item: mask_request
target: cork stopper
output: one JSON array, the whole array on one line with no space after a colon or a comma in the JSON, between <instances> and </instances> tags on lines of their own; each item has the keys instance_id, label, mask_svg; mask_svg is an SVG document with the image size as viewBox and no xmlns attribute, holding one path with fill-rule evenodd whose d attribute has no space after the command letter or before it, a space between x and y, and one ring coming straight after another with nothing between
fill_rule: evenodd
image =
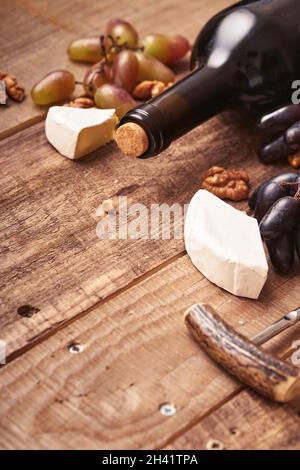
<instances>
[{"instance_id":1,"label":"cork stopper","mask_svg":"<svg viewBox=\"0 0 300 470\"><path fill-rule=\"evenodd\" d=\"M137 124L132 122L130 122L121 126L116 130L114 138L118 146L123 153L127 156L134 157L136 158L141 156L148 150L149 146L149 140L147 134L143 128Z\"/></svg>"}]
</instances>

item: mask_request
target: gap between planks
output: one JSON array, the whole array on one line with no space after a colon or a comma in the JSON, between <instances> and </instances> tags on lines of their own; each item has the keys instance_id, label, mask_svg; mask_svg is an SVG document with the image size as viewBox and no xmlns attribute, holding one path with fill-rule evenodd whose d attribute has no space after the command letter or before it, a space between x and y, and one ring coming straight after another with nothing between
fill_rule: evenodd
<instances>
[{"instance_id":1,"label":"gap between planks","mask_svg":"<svg viewBox=\"0 0 300 470\"><path fill-rule=\"evenodd\" d=\"M22 123L15 125L15 126L0 132L0 141L17 134L24 130L29 128L36 124L45 120L46 114L44 115L39 115L27 120Z\"/></svg>"},{"instance_id":2,"label":"gap between planks","mask_svg":"<svg viewBox=\"0 0 300 470\"><path fill-rule=\"evenodd\" d=\"M10 354L7 358L6 365L12 362L41 343L73 323L87 315L97 308L101 306L143 282L169 265L186 255L186 251L183 251L175 255L169 259L135 279L125 286L112 293L105 298L94 304L87 309L72 317L55 325L44 331L35 337L33 337L31 342L28 345L24 346ZM0 366L0 370L4 366Z\"/></svg>"},{"instance_id":3,"label":"gap between planks","mask_svg":"<svg viewBox=\"0 0 300 470\"><path fill-rule=\"evenodd\" d=\"M96 233L97 217L96 210L100 202L118 195L127 195L129 204L140 201L148 208L153 204L187 204L198 189L201 176L207 167L207 160L213 165L217 164L227 166L229 159L236 168L246 164L253 177L253 184L272 173L272 169L261 167L253 156L256 142L245 123L234 125L231 117L222 116L191 133L187 139L176 142L162 157L148 162L123 159L113 144L76 163L60 158L46 141L42 124L38 124L2 142L0 147L3 182L3 228L1 235L3 241L2 286L2 295L6 312L0 319L3 340L9 340L9 354L30 342L32 337L86 310L99 301L176 255L184 252L183 240L171 237L171 241L163 241L159 235L162 227L157 228L157 238L146 240L105 240L100 243ZM25 303L38 308L40 312L28 322L17 315L18 308ZM246 148L240 149L240 136L247 140Z\"/></svg>"},{"instance_id":4,"label":"gap between planks","mask_svg":"<svg viewBox=\"0 0 300 470\"><path fill-rule=\"evenodd\" d=\"M284 299L281 278L272 274L267 291L259 302L250 302L245 309L245 301L233 297L211 285L194 270L187 257L182 258L135 286L117 299L112 299L111 304L100 308L49 340L48 344L41 344L3 371L2 381L3 385L0 396L3 425L8 431L1 436L7 447L14 441L18 447L26 443L31 446L47 447L64 446L67 440L73 446L113 448L130 448L150 445L152 449L161 447L188 430L196 422L195 415L208 416L240 389L240 385L225 374L192 342L183 326L182 317L183 311L191 304L198 300L209 302L238 329L251 337L268 322L276 319L291 300ZM159 403L170 400L178 404L178 414L168 421L160 416L157 410ZM75 358L68 356L67 345L75 341L84 345L84 353ZM291 337L286 333L275 342L279 351L286 350L291 343ZM88 424L89 430L88 436L80 442L80 430ZM198 285L190 282L194 275L198 280ZM240 326L239 318L244 320L244 327ZM17 432L14 426L17 421L20 428ZM29 415L25 412L30 404L31 409ZM298 286L294 279L293 290Z\"/></svg>"},{"instance_id":5,"label":"gap between planks","mask_svg":"<svg viewBox=\"0 0 300 470\"><path fill-rule=\"evenodd\" d=\"M60 324L56 327L51 328L49 332L45 331L35 338L34 338L30 344L16 351L7 358L7 364L9 364L30 350L68 326L92 312L95 309L115 298L141 283L164 268L186 255L186 251L178 254L151 270L141 276L122 288L113 293L106 298L96 303L91 307L72 318ZM237 396L245 389L242 386L230 394L210 409L199 419L192 420L185 428L177 432L159 447L161 448L166 447L182 436L187 432L191 430L203 420ZM0 371L3 366L0 366Z\"/></svg>"},{"instance_id":6,"label":"gap between planks","mask_svg":"<svg viewBox=\"0 0 300 470\"><path fill-rule=\"evenodd\" d=\"M69 324L85 315L92 312L97 306L104 305L108 300L112 299L131 288L145 280L150 276L156 272L160 271L165 266L171 263L178 258L180 258L186 253L182 252L167 260L160 265L132 281L132 282L116 291L106 298L96 303L73 318L67 320L60 323L59 321L57 324L59 326L54 325L44 332L45 335L42 333L36 337L36 346L42 342L48 337L50 337L60 330L65 328ZM30 120L20 124L13 128L11 134L10 131L4 137L15 134L28 127L32 126L35 122L31 122ZM41 121L45 118L42 116L37 116L32 119L37 119L37 122ZM34 347L34 343L31 343L28 348L28 350ZM11 357L13 361L13 353ZM0 139L3 138L0 134Z\"/></svg>"},{"instance_id":7,"label":"gap between planks","mask_svg":"<svg viewBox=\"0 0 300 470\"><path fill-rule=\"evenodd\" d=\"M69 60L66 50L70 42L76 38L89 36L104 30L106 22L116 16L122 16L133 23L142 35L153 32L156 28L162 32L168 32L170 27L186 35L192 41L201 26L214 14L230 4L230 0L215 0L214 5L207 0L202 2L200 9L196 0L189 0L188 7L180 5L174 0L165 0L164 5L160 7L159 24L157 20L157 2L142 0L139 5L139 9L134 8L129 0L123 0L121 6L117 0L104 0L100 3L95 0L91 0L87 3L83 0L45 1L42 6L36 0L2 0L3 25L1 29L2 35L3 67L15 75L25 86L27 93L26 102L1 110L4 118L0 132L0 140L9 135L14 135L19 129L28 127L31 121L44 111L33 106L29 95L32 85L51 70L58 69L67 69L75 73L77 80L82 80L89 65L75 63ZM18 35L13 40L5 41L9 36L11 30L18 30ZM191 15L189 11L199 10L199 16ZM25 39L21 43L20 38Z\"/></svg>"},{"instance_id":8,"label":"gap between planks","mask_svg":"<svg viewBox=\"0 0 300 470\"><path fill-rule=\"evenodd\" d=\"M287 406L284 404L277 404L259 395L258 393L254 392L248 387L241 384L239 388L230 394L209 410L198 419L196 419L187 426L186 429L181 432L175 433L169 440L164 443L162 447L168 449L173 449L173 445L178 442L182 442L182 438L187 434L188 435L198 428L201 423L223 407L233 402L245 393L250 393L257 398L267 403L271 403L280 407ZM289 348L285 352L277 356L283 360L288 360L294 351ZM224 373L230 375L229 373L224 370ZM268 343L268 341L262 345L263 346Z\"/></svg>"},{"instance_id":9,"label":"gap between planks","mask_svg":"<svg viewBox=\"0 0 300 470\"><path fill-rule=\"evenodd\" d=\"M163 449L174 451L184 449L188 451L197 450L214 450L214 445L216 450L300 450L300 420L299 416L300 400L296 399L288 405L278 405L257 395L252 391L245 389L235 397L208 416L191 429L168 445Z\"/></svg>"},{"instance_id":10,"label":"gap between planks","mask_svg":"<svg viewBox=\"0 0 300 470\"><path fill-rule=\"evenodd\" d=\"M166 448L171 447L174 442L183 437L183 436L191 431L201 423L205 419L221 408L229 402L238 396L244 389L241 385L238 389L231 393L226 397L218 402L217 404L213 406L205 413L199 418L195 418L195 419L190 421L186 428L174 433L174 435L172 436L162 444L161 448Z\"/></svg>"}]
</instances>

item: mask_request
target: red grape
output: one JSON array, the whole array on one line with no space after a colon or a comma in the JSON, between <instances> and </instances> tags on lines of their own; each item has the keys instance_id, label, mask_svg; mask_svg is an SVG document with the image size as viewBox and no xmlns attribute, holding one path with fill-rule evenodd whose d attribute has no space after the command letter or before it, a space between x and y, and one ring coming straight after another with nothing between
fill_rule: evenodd
<instances>
[{"instance_id":1,"label":"red grape","mask_svg":"<svg viewBox=\"0 0 300 470\"><path fill-rule=\"evenodd\" d=\"M145 52L149 54L157 59L163 63L167 65L173 64L184 57L190 49L190 45L187 39L180 35L173 36L169 36L161 34L150 34L144 38L142 43L144 47Z\"/></svg>"},{"instance_id":2,"label":"red grape","mask_svg":"<svg viewBox=\"0 0 300 470\"><path fill-rule=\"evenodd\" d=\"M74 76L71 72L64 70L57 70L49 73L37 83L34 86L31 91L31 97L35 104L40 105L48 105L56 103L64 100L70 96L73 92L75 88L75 80Z\"/></svg>"},{"instance_id":3,"label":"red grape","mask_svg":"<svg viewBox=\"0 0 300 470\"><path fill-rule=\"evenodd\" d=\"M111 66L102 61L95 64L86 72L83 82L84 82L84 88L86 93L90 96L94 96L96 89L106 83L112 82L113 75Z\"/></svg>"},{"instance_id":4,"label":"red grape","mask_svg":"<svg viewBox=\"0 0 300 470\"><path fill-rule=\"evenodd\" d=\"M148 80L153 81L158 80L156 81L161 81L166 84L169 84L170 82L174 82L175 78L174 73L165 65L150 55L146 55L141 52L135 53L139 63L139 72L138 79L140 82Z\"/></svg>"},{"instance_id":5,"label":"red grape","mask_svg":"<svg viewBox=\"0 0 300 470\"><path fill-rule=\"evenodd\" d=\"M116 115L120 118L136 106L136 103L130 94L129 94L123 89L115 85L109 84L105 84L96 90L94 99L97 107L105 109L112 108L116 109Z\"/></svg>"},{"instance_id":6,"label":"red grape","mask_svg":"<svg viewBox=\"0 0 300 470\"><path fill-rule=\"evenodd\" d=\"M110 21L107 25L106 30L106 34L111 36L119 45L126 45L129 47L134 48L138 46L138 35L136 31L132 25L128 22L124 20L118 18Z\"/></svg>"},{"instance_id":7,"label":"red grape","mask_svg":"<svg viewBox=\"0 0 300 470\"><path fill-rule=\"evenodd\" d=\"M132 92L136 85L138 77L139 71L139 63L136 56L134 52L129 50L124 50L118 54L115 60L113 65L113 69L114 83L129 92Z\"/></svg>"},{"instance_id":8,"label":"red grape","mask_svg":"<svg viewBox=\"0 0 300 470\"><path fill-rule=\"evenodd\" d=\"M101 46L101 41L100 36L95 36L97 37L83 38L79 39L72 42L69 47L68 50L69 57L73 60L82 62L93 63L100 61L103 57L103 52ZM104 42L105 47L107 48L111 45L111 41L105 37Z\"/></svg>"}]
</instances>

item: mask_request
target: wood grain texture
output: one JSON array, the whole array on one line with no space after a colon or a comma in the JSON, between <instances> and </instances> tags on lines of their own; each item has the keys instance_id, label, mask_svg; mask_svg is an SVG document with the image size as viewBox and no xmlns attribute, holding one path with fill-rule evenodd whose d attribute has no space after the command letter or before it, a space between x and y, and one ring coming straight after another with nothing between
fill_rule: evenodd
<instances>
[{"instance_id":1,"label":"wood grain texture","mask_svg":"<svg viewBox=\"0 0 300 470\"><path fill-rule=\"evenodd\" d=\"M220 164L226 166L247 167L254 183L268 175L282 170L262 166L258 163L256 155L257 142L249 126L230 115L224 115L199 128L174 144L161 157L147 161L127 159L112 144L75 163L60 156L46 141L43 124L38 124L2 141L0 145L0 161L2 190L1 213L1 255L0 288L2 303L2 313L0 317L1 339L9 340L8 346L9 354L27 345L38 336L54 328L61 327L62 323L87 309L183 251L184 245L182 240L98 240L96 233L96 226L100 219L96 216L96 210L104 200L116 195L127 195L129 205L136 202L143 203L149 210L152 203L187 204L199 186L203 173L209 165ZM40 310L30 318L23 318L17 314L18 308L28 304Z\"/></svg>"},{"instance_id":2,"label":"wood grain texture","mask_svg":"<svg viewBox=\"0 0 300 470\"><path fill-rule=\"evenodd\" d=\"M285 167L263 167L256 159L257 139L253 131L253 121L233 113L220 116L178 141L159 158L145 162L124 159L113 144L78 162L71 162L59 156L46 141L42 123L31 125L45 117L45 110L35 108L28 97L25 102L0 108L0 158L1 194L0 339L7 341L7 352L15 357L27 348L31 350L0 370L0 448L147 448L162 447L212 412L241 388L209 360L188 335L183 323L183 311L193 303L203 301L210 303L234 327L250 337L299 303L299 276L296 269L286 278L272 274L258 302L237 299L212 285L193 267L184 253L183 240L135 240L99 241L96 235L96 210L103 200L118 195L127 195L130 203L141 202L149 208L151 203L187 203L198 188L203 172L214 164L248 168L253 186L266 177L284 171ZM80 79L87 67L69 62L65 51L68 43L77 37L101 32L107 20L119 15L133 22L141 32L181 32L192 40L203 23L214 13L233 2L225 0L160 1L157 15L157 0L141 1L138 6L129 0L50 0L2 0L0 22L1 68L16 75L29 91L35 80L54 68L69 68ZM268 345L274 353L282 353L299 335L299 328L286 333ZM158 407L165 402L175 402L178 412L173 418L162 417ZM299 430L283 414L279 414L278 429ZM67 346L75 341L84 344L83 354L71 355ZM256 445L255 437L248 430L243 445ZM280 434L280 445L285 446L285 434ZM298 446L296 438L288 444Z\"/></svg>"},{"instance_id":3,"label":"wood grain texture","mask_svg":"<svg viewBox=\"0 0 300 470\"><path fill-rule=\"evenodd\" d=\"M300 450L300 420L299 415L300 405L293 407L289 405L279 406L244 390L236 397L215 411L186 433L180 437L167 447L168 450L184 449L189 450L205 450L214 446L224 448L224 450Z\"/></svg>"},{"instance_id":4,"label":"wood grain texture","mask_svg":"<svg viewBox=\"0 0 300 470\"><path fill-rule=\"evenodd\" d=\"M158 7L157 0L141 0L138 6L129 0L118 1L114 0L53 0L49 1L29 0L1 0L0 33L1 68L17 77L25 86L27 93L27 99L21 104L10 101L8 106L0 106L0 139L45 118L46 108L34 106L30 97L30 91L35 82L52 70L64 68L74 72L77 80L82 80L88 66L72 63L69 59L66 51L70 42L78 37L95 35L103 33L106 22L112 18L120 16L134 23L142 35L152 32L177 32L187 35L192 41L203 24L216 12L232 3L230 0L217 0L213 2L206 0L189 0L182 2L175 0L164 0L159 3L159 15L157 15ZM77 95L83 94L80 85L76 90Z\"/></svg>"},{"instance_id":5,"label":"wood grain texture","mask_svg":"<svg viewBox=\"0 0 300 470\"><path fill-rule=\"evenodd\" d=\"M27 97L21 104L9 99L7 106L0 105L0 139L14 133L43 119L46 113L46 108L34 106L30 97L30 91L35 82L51 70L62 68L66 68L73 72L81 78L83 73L82 66L69 62L66 53L66 46L72 39L72 34L62 30L56 25L26 11L22 7L22 2L18 5L12 0L1 0L0 31L1 65L1 70L16 76L20 83L24 85Z\"/></svg>"},{"instance_id":6,"label":"wood grain texture","mask_svg":"<svg viewBox=\"0 0 300 470\"><path fill-rule=\"evenodd\" d=\"M0 400L0 448L102 448L106 449L161 448L217 407L240 389L240 385L225 374L206 356L188 334L183 321L183 312L192 304L200 300L210 304L236 329L250 337L282 315L283 311L291 309L295 302L300 302L297 275L289 282L291 298L285 297L285 288L279 276L271 275L260 301L249 301L236 298L215 287L200 275L185 256L128 290L106 302L0 370L1 381ZM299 327L284 334L267 348L278 354L288 348L300 332ZM159 413L159 406L167 401L177 406L177 414L169 419ZM79 343L85 348L81 354L71 355L68 351L68 344Z\"/></svg>"},{"instance_id":7,"label":"wood grain texture","mask_svg":"<svg viewBox=\"0 0 300 470\"><path fill-rule=\"evenodd\" d=\"M196 304L188 310L185 316L185 322L187 327L196 341L211 358L244 384L247 385L258 393L275 401L285 403L290 401L300 394L300 369L289 362L285 362L260 348L253 342L244 336L236 332L210 305L200 304Z\"/></svg>"}]
</instances>

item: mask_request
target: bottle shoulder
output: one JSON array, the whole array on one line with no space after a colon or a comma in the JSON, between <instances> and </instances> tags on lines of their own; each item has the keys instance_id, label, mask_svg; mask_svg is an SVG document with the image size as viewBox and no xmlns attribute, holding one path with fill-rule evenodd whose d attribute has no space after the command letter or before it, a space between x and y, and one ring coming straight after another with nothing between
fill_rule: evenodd
<instances>
[{"instance_id":1,"label":"bottle shoulder","mask_svg":"<svg viewBox=\"0 0 300 470\"><path fill-rule=\"evenodd\" d=\"M253 3L257 3L257 0L242 0L230 6L218 13L209 20L202 29L198 35L194 44L191 60L191 68L193 69L204 64L209 53L212 47L212 41L218 27L224 18L225 18L232 12L237 11L240 7L244 7Z\"/></svg>"}]
</instances>

